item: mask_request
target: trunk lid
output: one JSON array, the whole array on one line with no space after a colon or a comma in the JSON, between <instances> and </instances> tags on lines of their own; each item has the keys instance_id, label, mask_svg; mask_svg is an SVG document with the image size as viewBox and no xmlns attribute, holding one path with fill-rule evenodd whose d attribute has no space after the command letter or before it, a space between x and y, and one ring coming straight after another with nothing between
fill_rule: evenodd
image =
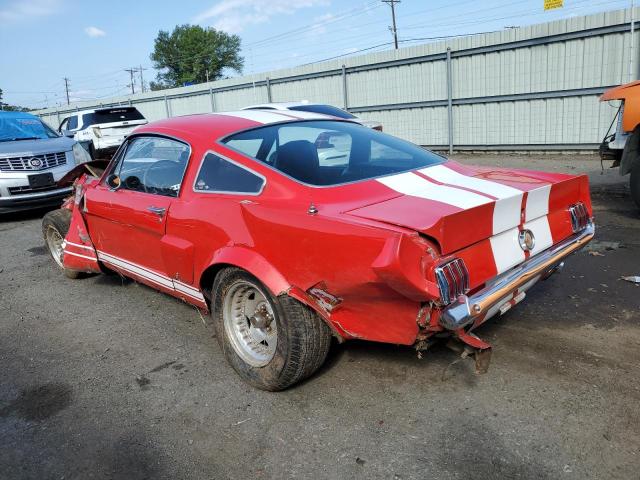
<instances>
[{"instance_id":1,"label":"trunk lid","mask_svg":"<svg viewBox=\"0 0 640 480\"><path fill-rule=\"evenodd\" d=\"M488 239L496 250L518 249L502 267L510 268L523 253L518 243L518 231L525 229L532 230L538 241L532 255L572 234L569 206L580 201L591 211L587 177L490 167L469 167L449 161L445 163L410 172L379 178L375 180L398 194L370 205L356 207L344 212L351 215L408 228L419 232L437 241L443 256Z\"/></svg>"}]
</instances>

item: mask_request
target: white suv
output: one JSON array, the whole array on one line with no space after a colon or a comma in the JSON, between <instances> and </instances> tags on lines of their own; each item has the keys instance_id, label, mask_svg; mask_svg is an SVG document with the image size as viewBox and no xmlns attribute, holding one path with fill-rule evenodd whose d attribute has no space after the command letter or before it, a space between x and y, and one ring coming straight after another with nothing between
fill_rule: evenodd
<instances>
[{"instance_id":1,"label":"white suv","mask_svg":"<svg viewBox=\"0 0 640 480\"><path fill-rule=\"evenodd\" d=\"M92 158L106 158L113 154L126 138L135 128L148 122L140 112L134 107L123 106L79 111L61 121L59 128L60 133L81 143L89 152Z\"/></svg>"}]
</instances>

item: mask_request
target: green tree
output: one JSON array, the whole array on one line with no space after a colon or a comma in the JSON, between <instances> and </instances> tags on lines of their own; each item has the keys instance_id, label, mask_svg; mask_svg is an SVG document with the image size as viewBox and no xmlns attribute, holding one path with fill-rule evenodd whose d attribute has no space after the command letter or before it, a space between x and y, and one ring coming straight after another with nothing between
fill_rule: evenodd
<instances>
[{"instance_id":1,"label":"green tree","mask_svg":"<svg viewBox=\"0 0 640 480\"><path fill-rule=\"evenodd\" d=\"M209 80L215 80L222 77L224 69L231 69L241 74L244 60L239 54L241 40L237 35L233 35L210 28L204 29L198 25L177 25L171 33L161 30L155 40L154 51L150 57L154 64L154 68L160 71L157 76L157 82L151 82L151 90L181 86L186 83L201 83L206 81L208 72Z\"/></svg>"},{"instance_id":2,"label":"green tree","mask_svg":"<svg viewBox=\"0 0 640 480\"><path fill-rule=\"evenodd\" d=\"M31 109L26 107L22 107L8 104L3 102L3 91L0 87L0 111L12 111L27 112L33 110Z\"/></svg>"}]
</instances>

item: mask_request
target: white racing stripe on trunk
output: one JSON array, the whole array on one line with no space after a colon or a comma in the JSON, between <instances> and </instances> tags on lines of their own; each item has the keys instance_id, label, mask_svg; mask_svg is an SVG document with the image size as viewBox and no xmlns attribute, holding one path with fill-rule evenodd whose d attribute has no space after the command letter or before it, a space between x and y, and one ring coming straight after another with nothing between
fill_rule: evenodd
<instances>
[{"instance_id":1,"label":"white racing stripe on trunk","mask_svg":"<svg viewBox=\"0 0 640 480\"><path fill-rule=\"evenodd\" d=\"M530 230L534 234L535 240L534 248L530 252L532 256L548 248L553 245L553 241L547 216L545 215L541 217L524 224L522 228Z\"/></svg>"},{"instance_id":2,"label":"white racing stripe on trunk","mask_svg":"<svg viewBox=\"0 0 640 480\"><path fill-rule=\"evenodd\" d=\"M512 187L495 182L462 174L444 165L437 165L419 170L423 174L439 182L471 189L481 193L486 194L499 199L522 195L522 191Z\"/></svg>"},{"instance_id":3,"label":"white racing stripe on trunk","mask_svg":"<svg viewBox=\"0 0 640 480\"><path fill-rule=\"evenodd\" d=\"M419 170L423 174L437 181L458 187L462 187L474 190L483 194L497 198L494 209L492 231L494 235L502 232L519 224L520 220L521 208L523 193L521 190L496 182L462 174L444 165L437 165Z\"/></svg>"},{"instance_id":4,"label":"white racing stripe on trunk","mask_svg":"<svg viewBox=\"0 0 640 480\"><path fill-rule=\"evenodd\" d=\"M519 229L516 227L494 236L490 238L490 242L492 249L495 263L498 274L502 273L525 260L525 255L519 244Z\"/></svg>"},{"instance_id":5,"label":"white racing stripe on trunk","mask_svg":"<svg viewBox=\"0 0 640 480\"><path fill-rule=\"evenodd\" d=\"M453 187L435 184L427 180L412 172L408 172L377 179L377 181L398 192L403 194L440 202L448 204L463 209L468 209L493 202L490 198L471 192Z\"/></svg>"},{"instance_id":6,"label":"white racing stripe on trunk","mask_svg":"<svg viewBox=\"0 0 640 480\"><path fill-rule=\"evenodd\" d=\"M549 200L551 184L529 191L526 202L526 221L539 218L549 213Z\"/></svg>"},{"instance_id":7,"label":"white racing stripe on trunk","mask_svg":"<svg viewBox=\"0 0 640 480\"><path fill-rule=\"evenodd\" d=\"M520 224L521 218L521 211L523 192L520 192L518 195L496 200L493 215L493 235L498 234Z\"/></svg>"}]
</instances>

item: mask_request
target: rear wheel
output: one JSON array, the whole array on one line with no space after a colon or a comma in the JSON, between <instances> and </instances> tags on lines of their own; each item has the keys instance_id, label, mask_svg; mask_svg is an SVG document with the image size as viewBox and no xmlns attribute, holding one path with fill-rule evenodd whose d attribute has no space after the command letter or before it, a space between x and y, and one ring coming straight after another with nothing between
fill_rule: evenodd
<instances>
[{"instance_id":1,"label":"rear wheel","mask_svg":"<svg viewBox=\"0 0 640 480\"><path fill-rule=\"evenodd\" d=\"M640 208L640 158L638 158L632 168L630 178L630 183L631 195L638 208Z\"/></svg>"},{"instance_id":2,"label":"rear wheel","mask_svg":"<svg viewBox=\"0 0 640 480\"><path fill-rule=\"evenodd\" d=\"M63 243L71 222L71 211L64 209L59 209L47 213L43 218L42 225L43 236L47 247L54 261L67 277L74 279L79 278L83 273L76 271L65 268L63 264L63 254L64 256Z\"/></svg>"},{"instance_id":3,"label":"rear wheel","mask_svg":"<svg viewBox=\"0 0 640 480\"><path fill-rule=\"evenodd\" d=\"M217 274L212 291L212 317L218 340L226 358L243 380L258 388L271 391L282 390L310 376L323 364L329 349L331 338L331 331L321 318L309 308L287 295L276 297L256 278L244 271L236 268L228 268Z\"/></svg>"}]
</instances>

